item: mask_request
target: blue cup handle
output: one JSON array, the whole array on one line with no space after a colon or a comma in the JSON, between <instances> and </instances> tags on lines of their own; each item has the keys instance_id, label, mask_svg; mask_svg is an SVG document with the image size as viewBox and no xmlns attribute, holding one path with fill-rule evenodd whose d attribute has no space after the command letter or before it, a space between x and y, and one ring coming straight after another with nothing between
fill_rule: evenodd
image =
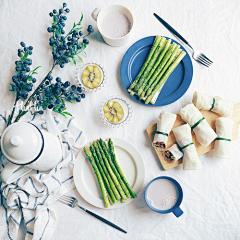
<instances>
[{"instance_id":1,"label":"blue cup handle","mask_svg":"<svg viewBox=\"0 0 240 240\"><path fill-rule=\"evenodd\" d=\"M182 211L180 207L176 208L173 212L173 213L176 217L180 217L184 212Z\"/></svg>"}]
</instances>

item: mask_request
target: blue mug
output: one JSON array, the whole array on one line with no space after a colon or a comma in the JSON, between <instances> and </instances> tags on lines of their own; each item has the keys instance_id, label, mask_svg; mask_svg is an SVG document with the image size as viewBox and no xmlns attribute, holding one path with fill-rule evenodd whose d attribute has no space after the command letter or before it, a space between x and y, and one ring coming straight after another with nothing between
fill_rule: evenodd
<instances>
[{"instance_id":1,"label":"blue mug","mask_svg":"<svg viewBox=\"0 0 240 240\"><path fill-rule=\"evenodd\" d=\"M181 187L179 183L174 179L170 177L165 176L161 176L156 178L151 181L150 181L145 190L145 200L149 208L154 211L158 213L165 214L173 212L173 213L176 217L180 217L183 213L183 212L180 207L179 207L182 201L183 197L183 192ZM148 199L147 194L148 189L152 182L153 182L159 179L165 179L172 182L176 187L178 191L178 198L174 206L169 209L165 210L160 210L154 207L150 204Z\"/></svg>"}]
</instances>

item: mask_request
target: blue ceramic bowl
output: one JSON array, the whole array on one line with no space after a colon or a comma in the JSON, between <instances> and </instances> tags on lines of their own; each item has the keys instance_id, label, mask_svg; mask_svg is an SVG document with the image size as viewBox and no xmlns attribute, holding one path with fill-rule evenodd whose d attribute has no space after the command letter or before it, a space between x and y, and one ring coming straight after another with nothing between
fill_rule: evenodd
<instances>
[{"instance_id":1,"label":"blue ceramic bowl","mask_svg":"<svg viewBox=\"0 0 240 240\"><path fill-rule=\"evenodd\" d=\"M156 178L151 181L150 181L145 190L145 200L149 208L154 211L158 213L165 214L170 213L172 212L176 217L180 217L183 213L183 212L180 207L181 201L182 203L183 196L183 192L181 187L179 183L174 179L170 177L165 176L161 176ZM176 204L171 208L167 210L161 210L157 209L150 204L148 200L147 193L149 186L155 181L159 179L165 179L170 181L175 185L178 190L178 198Z\"/></svg>"}]
</instances>

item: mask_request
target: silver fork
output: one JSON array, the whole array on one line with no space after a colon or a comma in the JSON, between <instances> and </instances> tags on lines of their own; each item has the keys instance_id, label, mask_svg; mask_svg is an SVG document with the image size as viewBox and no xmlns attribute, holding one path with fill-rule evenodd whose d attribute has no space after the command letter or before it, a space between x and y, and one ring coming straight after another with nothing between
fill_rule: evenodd
<instances>
[{"instance_id":1,"label":"silver fork","mask_svg":"<svg viewBox=\"0 0 240 240\"><path fill-rule=\"evenodd\" d=\"M72 197L64 195L60 197L59 200L64 203L68 205L69 207L73 208L77 206L84 211L98 219L107 224L125 233L127 233L126 231L109 221L98 215L79 205L78 204L78 200L74 197Z\"/></svg>"},{"instance_id":2,"label":"silver fork","mask_svg":"<svg viewBox=\"0 0 240 240\"><path fill-rule=\"evenodd\" d=\"M166 22L160 17L155 13L154 14L154 15L166 28L176 36L179 38L192 49L193 53L192 58L201 64L207 67L211 66L211 65L213 62L202 53L199 51L194 51L194 50L188 42L174 29Z\"/></svg>"}]
</instances>

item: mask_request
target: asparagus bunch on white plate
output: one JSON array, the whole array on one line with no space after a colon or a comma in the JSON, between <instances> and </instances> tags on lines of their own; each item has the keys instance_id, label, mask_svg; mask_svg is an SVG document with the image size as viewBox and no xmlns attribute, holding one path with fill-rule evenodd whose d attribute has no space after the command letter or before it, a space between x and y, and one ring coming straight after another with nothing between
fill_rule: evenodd
<instances>
[{"instance_id":1,"label":"asparagus bunch on white plate","mask_svg":"<svg viewBox=\"0 0 240 240\"><path fill-rule=\"evenodd\" d=\"M145 104L151 103L151 105L155 103L162 88L165 82L166 82L170 75L178 65L186 54L186 52L181 50L179 45L175 43L176 42L171 43L171 39L167 40L163 37L157 36L156 37L147 58L144 63L141 69L133 83L130 86L128 90L131 96L135 94L138 95L139 99L145 101Z\"/></svg>"},{"instance_id":2,"label":"asparagus bunch on white plate","mask_svg":"<svg viewBox=\"0 0 240 240\"><path fill-rule=\"evenodd\" d=\"M107 142L107 144L100 138L99 140L95 141L88 147L84 147L84 151L92 166L98 181L101 192L103 197L104 203L107 208L112 204L114 204L120 200L124 203L129 197L136 198L137 196L132 189L127 180L125 176L117 159L114 146L112 141L110 138Z\"/></svg>"}]
</instances>

